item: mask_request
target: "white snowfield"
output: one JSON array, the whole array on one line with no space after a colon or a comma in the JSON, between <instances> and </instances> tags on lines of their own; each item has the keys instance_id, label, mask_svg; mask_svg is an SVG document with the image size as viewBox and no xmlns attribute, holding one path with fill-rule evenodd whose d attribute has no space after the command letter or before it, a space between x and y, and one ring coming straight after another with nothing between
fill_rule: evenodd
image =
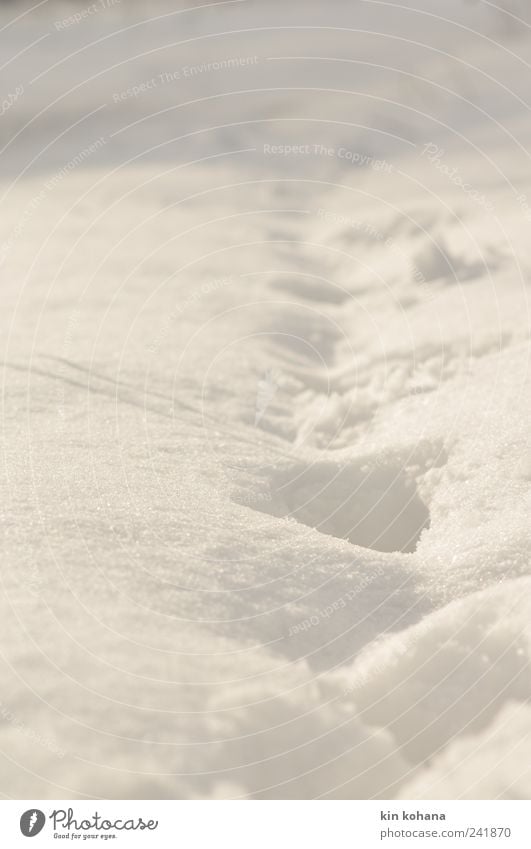
<instances>
[{"instance_id":1,"label":"white snowfield","mask_svg":"<svg viewBox=\"0 0 531 849\"><path fill-rule=\"evenodd\" d=\"M531 178L529 147L530 11L516 2L505 12L486 3L312 2L244 2L210 5L121 3L91 11L70 3L1 7L0 34L4 59L0 150L3 375L3 452L1 601L0 791L5 798L529 798L531 794L530 362Z\"/></svg>"}]
</instances>

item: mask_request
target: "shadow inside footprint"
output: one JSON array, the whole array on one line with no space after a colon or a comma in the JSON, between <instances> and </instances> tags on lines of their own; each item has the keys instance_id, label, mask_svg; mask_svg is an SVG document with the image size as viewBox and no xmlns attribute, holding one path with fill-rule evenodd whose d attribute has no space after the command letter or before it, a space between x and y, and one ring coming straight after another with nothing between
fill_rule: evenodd
<instances>
[{"instance_id":1,"label":"shadow inside footprint","mask_svg":"<svg viewBox=\"0 0 531 849\"><path fill-rule=\"evenodd\" d=\"M339 466L334 463L319 463L307 467L292 469L277 476L270 486L277 496L262 510L276 516L290 517L323 533L347 540L353 544L384 552L414 552L423 529L429 527L430 515L426 505L419 496L416 485L403 468L392 467L366 469L355 465Z\"/></svg>"},{"instance_id":2,"label":"shadow inside footprint","mask_svg":"<svg viewBox=\"0 0 531 849\"><path fill-rule=\"evenodd\" d=\"M293 275L293 277L281 277L280 279L272 281L272 287L276 289L299 298L320 303L341 304L349 298L349 293L340 287L323 278L312 277L308 276L302 277Z\"/></svg>"}]
</instances>

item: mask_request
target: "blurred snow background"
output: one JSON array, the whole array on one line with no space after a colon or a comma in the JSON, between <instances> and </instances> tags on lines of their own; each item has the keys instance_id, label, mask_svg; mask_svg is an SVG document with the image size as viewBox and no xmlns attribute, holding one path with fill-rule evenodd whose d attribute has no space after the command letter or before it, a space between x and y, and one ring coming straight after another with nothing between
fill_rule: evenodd
<instances>
[{"instance_id":1,"label":"blurred snow background","mask_svg":"<svg viewBox=\"0 0 531 849\"><path fill-rule=\"evenodd\" d=\"M2 77L0 138L3 382L2 687L0 721L3 796L17 798L460 798L528 798L530 792L529 441L529 300L531 197L529 158L530 13L524 3L448 2L346 2L106 3L1 4Z\"/></svg>"}]
</instances>

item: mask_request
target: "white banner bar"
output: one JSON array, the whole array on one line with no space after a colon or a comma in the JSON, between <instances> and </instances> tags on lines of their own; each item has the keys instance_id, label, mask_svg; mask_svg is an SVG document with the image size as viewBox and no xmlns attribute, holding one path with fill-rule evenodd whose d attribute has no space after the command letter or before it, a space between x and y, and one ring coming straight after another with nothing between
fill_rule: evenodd
<instances>
[{"instance_id":1,"label":"white banner bar","mask_svg":"<svg viewBox=\"0 0 531 849\"><path fill-rule=\"evenodd\" d=\"M182 847L186 849L308 849L369 849L373 847L482 847L524 849L531 847L531 803L524 801L445 801L437 802L325 801L321 802L301 801L260 802L256 801L168 801L133 800L129 801L0 801L1 845L7 848L32 845L36 847L59 846L66 842L102 846Z\"/></svg>"}]
</instances>

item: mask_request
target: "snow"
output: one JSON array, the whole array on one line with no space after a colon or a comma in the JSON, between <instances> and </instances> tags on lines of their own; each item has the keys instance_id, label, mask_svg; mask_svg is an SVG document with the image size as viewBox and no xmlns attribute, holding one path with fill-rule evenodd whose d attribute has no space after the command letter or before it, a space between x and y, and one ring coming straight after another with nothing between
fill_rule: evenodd
<instances>
[{"instance_id":1,"label":"snow","mask_svg":"<svg viewBox=\"0 0 531 849\"><path fill-rule=\"evenodd\" d=\"M529 443L529 167L527 150L528 26L485 4L437 3L419 0L416 11L394 3L262 3L252 0L202 9L138 3L116 5L57 30L75 7L50 2L10 24L17 6L1 7L0 36L6 52L5 95L24 89L2 114L0 156L3 368L2 587L1 793L11 798L524 798L529 796L529 521L531 462ZM157 84L136 94L130 89L154 78Z\"/></svg>"}]
</instances>

